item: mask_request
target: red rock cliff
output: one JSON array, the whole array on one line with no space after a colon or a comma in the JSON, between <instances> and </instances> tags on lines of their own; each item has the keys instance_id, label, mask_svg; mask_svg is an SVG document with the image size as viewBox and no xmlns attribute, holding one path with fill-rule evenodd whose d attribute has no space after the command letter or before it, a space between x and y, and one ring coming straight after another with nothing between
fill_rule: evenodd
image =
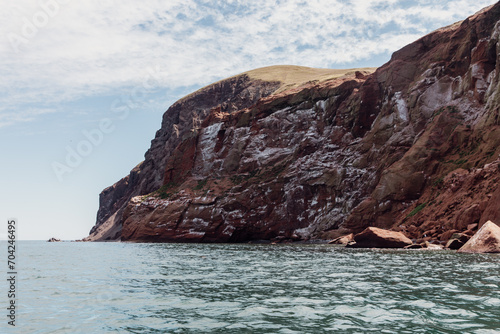
<instances>
[{"instance_id":1,"label":"red rock cliff","mask_svg":"<svg viewBox=\"0 0 500 334\"><path fill-rule=\"evenodd\" d=\"M220 242L240 242L259 239L290 240L317 238L327 239L372 226L402 231L412 238L444 238L452 231L466 231L471 224L500 219L499 159L500 114L500 4L496 4L461 22L434 32L394 53L392 60L372 73L365 71L338 73L295 67L279 67L257 70L216 83L177 102L165 113L162 124L144 161L125 178L101 193L97 223L87 240L117 239L139 241Z\"/></svg>"}]
</instances>

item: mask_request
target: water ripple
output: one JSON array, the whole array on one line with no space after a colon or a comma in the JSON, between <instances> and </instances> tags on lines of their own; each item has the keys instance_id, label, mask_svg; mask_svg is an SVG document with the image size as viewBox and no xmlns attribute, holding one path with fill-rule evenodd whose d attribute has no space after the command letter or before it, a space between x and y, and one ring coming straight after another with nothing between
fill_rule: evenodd
<instances>
[{"instance_id":1,"label":"water ripple","mask_svg":"<svg viewBox=\"0 0 500 334\"><path fill-rule=\"evenodd\" d=\"M325 332L358 333L500 333L500 257L493 255L475 255L433 251L367 250L346 249L322 245L194 245L190 244L58 243L23 242L19 245L22 251L19 288L20 294L19 324L23 333L261 333L321 333Z\"/></svg>"}]
</instances>

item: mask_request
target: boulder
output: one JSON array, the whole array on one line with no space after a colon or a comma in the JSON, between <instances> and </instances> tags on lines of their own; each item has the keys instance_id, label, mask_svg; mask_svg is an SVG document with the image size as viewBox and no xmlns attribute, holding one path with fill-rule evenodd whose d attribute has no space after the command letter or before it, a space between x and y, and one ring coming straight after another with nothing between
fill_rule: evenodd
<instances>
[{"instance_id":1,"label":"boulder","mask_svg":"<svg viewBox=\"0 0 500 334\"><path fill-rule=\"evenodd\" d=\"M465 233L454 233L447 242L445 248L456 250L460 249L461 247L467 243L467 242L471 237Z\"/></svg>"},{"instance_id":2,"label":"boulder","mask_svg":"<svg viewBox=\"0 0 500 334\"><path fill-rule=\"evenodd\" d=\"M358 248L403 248L414 243L402 233L382 229L374 227L368 227L362 232L355 235L354 238L355 244L349 245L349 247Z\"/></svg>"},{"instance_id":3,"label":"boulder","mask_svg":"<svg viewBox=\"0 0 500 334\"><path fill-rule=\"evenodd\" d=\"M489 221L484 224L474 236L463 246L457 252L464 253L500 253L500 227L494 223Z\"/></svg>"},{"instance_id":4,"label":"boulder","mask_svg":"<svg viewBox=\"0 0 500 334\"><path fill-rule=\"evenodd\" d=\"M61 242L61 240L53 237L51 238L46 242Z\"/></svg>"},{"instance_id":5,"label":"boulder","mask_svg":"<svg viewBox=\"0 0 500 334\"><path fill-rule=\"evenodd\" d=\"M445 247L445 248L449 249L456 250L460 249L464 244L464 243L457 239L450 239L447 243Z\"/></svg>"},{"instance_id":6,"label":"boulder","mask_svg":"<svg viewBox=\"0 0 500 334\"><path fill-rule=\"evenodd\" d=\"M346 245L354 241L354 236L352 232L351 234L345 235L332 240L329 242L327 243L330 244L339 244Z\"/></svg>"},{"instance_id":7,"label":"boulder","mask_svg":"<svg viewBox=\"0 0 500 334\"><path fill-rule=\"evenodd\" d=\"M481 217L482 211L481 212L480 207L478 204L474 204L461 212L457 217L454 228L458 230L464 230L468 228L468 225L471 225L478 222L480 217Z\"/></svg>"},{"instance_id":8,"label":"boulder","mask_svg":"<svg viewBox=\"0 0 500 334\"><path fill-rule=\"evenodd\" d=\"M425 248L423 244L416 243L416 244L409 245L404 247L404 249L421 249Z\"/></svg>"},{"instance_id":9,"label":"boulder","mask_svg":"<svg viewBox=\"0 0 500 334\"><path fill-rule=\"evenodd\" d=\"M471 237L471 236L464 232L465 233L455 233L449 238L452 239L457 239L461 241L465 244Z\"/></svg>"},{"instance_id":10,"label":"boulder","mask_svg":"<svg viewBox=\"0 0 500 334\"><path fill-rule=\"evenodd\" d=\"M471 231L477 228L478 226L478 224L476 223L472 224L470 224L467 226L467 230L471 230Z\"/></svg>"},{"instance_id":11,"label":"boulder","mask_svg":"<svg viewBox=\"0 0 500 334\"><path fill-rule=\"evenodd\" d=\"M449 230L441 234L440 238L440 241L446 242L451 239L451 237L456 233L460 231L456 230L452 229L453 230Z\"/></svg>"},{"instance_id":12,"label":"boulder","mask_svg":"<svg viewBox=\"0 0 500 334\"><path fill-rule=\"evenodd\" d=\"M445 248L440 244L437 244L429 242L425 242L425 248L429 250L441 250Z\"/></svg>"},{"instance_id":13,"label":"boulder","mask_svg":"<svg viewBox=\"0 0 500 334\"><path fill-rule=\"evenodd\" d=\"M487 204L486 208L483 212L481 216L479 227L481 227L482 222L491 221L499 222L500 220L500 187L497 186L496 190L495 191L490 198Z\"/></svg>"}]
</instances>

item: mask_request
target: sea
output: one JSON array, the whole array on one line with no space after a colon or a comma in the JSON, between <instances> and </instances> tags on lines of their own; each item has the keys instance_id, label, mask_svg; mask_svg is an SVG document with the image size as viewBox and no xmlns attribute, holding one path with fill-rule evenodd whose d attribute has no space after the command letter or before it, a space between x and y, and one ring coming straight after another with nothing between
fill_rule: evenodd
<instances>
[{"instance_id":1,"label":"sea","mask_svg":"<svg viewBox=\"0 0 500 334\"><path fill-rule=\"evenodd\" d=\"M459 254L451 251L352 249L323 244L177 244L95 243L19 241L17 245L16 327L7 324L7 284L3 285L4 305L0 333L256 333L474 333L481 334L500 333L500 256L491 254ZM7 249L6 241L2 241L2 249Z\"/></svg>"}]
</instances>

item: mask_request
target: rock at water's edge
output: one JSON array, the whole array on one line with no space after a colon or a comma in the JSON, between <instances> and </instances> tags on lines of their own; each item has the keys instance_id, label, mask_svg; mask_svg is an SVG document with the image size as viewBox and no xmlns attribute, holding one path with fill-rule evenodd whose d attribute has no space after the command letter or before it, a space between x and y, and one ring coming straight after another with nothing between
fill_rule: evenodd
<instances>
[{"instance_id":1,"label":"rock at water's edge","mask_svg":"<svg viewBox=\"0 0 500 334\"><path fill-rule=\"evenodd\" d=\"M460 233L454 233L450 238L447 243L445 247L446 248L454 250L458 250L459 249L466 244L466 243L470 238L471 237L466 234Z\"/></svg>"},{"instance_id":2,"label":"rock at water's edge","mask_svg":"<svg viewBox=\"0 0 500 334\"><path fill-rule=\"evenodd\" d=\"M445 248L453 250L457 250L464 246L464 243L462 242L458 239L450 239L447 243L445 247Z\"/></svg>"},{"instance_id":3,"label":"rock at water's edge","mask_svg":"<svg viewBox=\"0 0 500 334\"><path fill-rule=\"evenodd\" d=\"M46 242L61 242L61 240L53 237L51 238Z\"/></svg>"},{"instance_id":4,"label":"rock at water's edge","mask_svg":"<svg viewBox=\"0 0 500 334\"><path fill-rule=\"evenodd\" d=\"M425 247L425 245L423 244L413 244L411 245L405 246L404 249L424 249Z\"/></svg>"},{"instance_id":5,"label":"rock at water's edge","mask_svg":"<svg viewBox=\"0 0 500 334\"><path fill-rule=\"evenodd\" d=\"M458 252L463 253L500 253L500 227L494 223L488 220L481 228L465 245L458 250Z\"/></svg>"},{"instance_id":6,"label":"rock at water's edge","mask_svg":"<svg viewBox=\"0 0 500 334\"><path fill-rule=\"evenodd\" d=\"M350 234L339 237L328 242L328 244L335 244L346 245L354 241L354 235L355 234L351 233Z\"/></svg>"},{"instance_id":7,"label":"rock at water's edge","mask_svg":"<svg viewBox=\"0 0 500 334\"><path fill-rule=\"evenodd\" d=\"M349 245L349 247L358 248L403 248L413 244L411 240L404 235L403 233L399 232L390 231L378 228L372 227L368 227L362 232L355 235L354 238L355 244Z\"/></svg>"},{"instance_id":8,"label":"rock at water's edge","mask_svg":"<svg viewBox=\"0 0 500 334\"><path fill-rule=\"evenodd\" d=\"M444 246L439 244L435 244L427 241L424 245L427 250L440 250L444 249Z\"/></svg>"}]
</instances>

